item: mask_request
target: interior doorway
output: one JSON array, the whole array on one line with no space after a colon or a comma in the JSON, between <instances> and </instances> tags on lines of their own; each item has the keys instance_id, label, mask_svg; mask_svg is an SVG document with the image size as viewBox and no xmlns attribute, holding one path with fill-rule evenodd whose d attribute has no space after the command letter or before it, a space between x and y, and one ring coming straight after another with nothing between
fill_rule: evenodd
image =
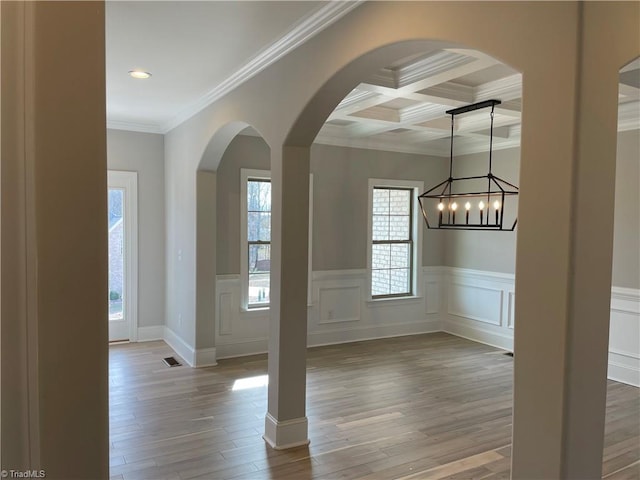
<instances>
[{"instance_id":1,"label":"interior doorway","mask_svg":"<svg viewBox=\"0 0 640 480\"><path fill-rule=\"evenodd\" d=\"M109 342L128 341L137 341L137 172L108 171L108 232L109 272L108 291L109 313L108 317L109 327Z\"/></svg>"}]
</instances>

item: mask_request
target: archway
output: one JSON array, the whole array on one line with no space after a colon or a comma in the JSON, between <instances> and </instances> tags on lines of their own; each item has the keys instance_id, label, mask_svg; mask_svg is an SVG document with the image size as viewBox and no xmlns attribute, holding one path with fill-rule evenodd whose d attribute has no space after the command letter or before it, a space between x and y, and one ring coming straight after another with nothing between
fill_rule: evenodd
<instances>
[{"instance_id":1,"label":"archway","mask_svg":"<svg viewBox=\"0 0 640 480\"><path fill-rule=\"evenodd\" d=\"M561 75L564 107L551 120L538 109L526 114L523 135L523 158L520 235L518 241L518 319L520 328L516 338L516 405L514 475L558 476L573 472L585 476L601 467L601 439L596 432L604 410L598 402L585 401L577 396L579 384L596 392L599 399L603 398L604 377L588 378L587 348L592 339L584 335L583 326L576 323L577 312L585 312L585 306L576 307L576 292L598 291L598 295L589 297L589 303L600 309L608 304L602 300L603 284L592 287L576 279L575 270L597 272L607 261L589 266L584 258L574 254L586 247L578 239L579 230L594 234L591 228L579 221L579 227L572 219L576 212L584 209L573 189L582 175L590 176L591 154L583 156L592 141L584 125L575 119L575 105L571 100L575 88L589 81L574 72L566 71L567 76ZM280 182L278 194L283 216L275 223L282 241L282 251L275 252L274 262L283 279L287 277L281 288L285 290L303 278L305 271L294 266L299 259L285 248L302 238L286 221L300 220L282 202L282 197L294 202L307 192L297 192L293 184L301 185L302 176L308 172L309 145L332 108L354 86L352 65L358 64L357 60L338 71L312 98L287 136L280 158L271 156L278 175L273 186ZM530 81L525 87L525 105L545 105L551 85L544 77L541 66L521 57L518 53L502 50L504 60L519 66ZM273 346L278 352L300 343L301 333L294 322L302 311L302 299L282 296L280 303L287 308L280 312L280 330L295 331L299 341L282 336ZM606 364L606 351L601 342L597 342L597 355L590 356L598 371ZM542 185L560 194L555 198L536 196L537 186ZM545 212L553 211L561 221L557 228L549 229ZM566 59L579 55L580 47L567 42ZM601 329L602 321L586 310L591 323ZM581 146L578 150L570 139L580 131ZM577 460L587 451L590 459L588 465ZM537 345L547 343L548 353L544 356ZM584 432L588 442L578 442L578 431ZM550 179L547 170L552 165L558 174ZM572 160L577 157L576 163L585 169L577 173ZM288 414L281 419L290 424L295 420ZM359 59L374 58L373 54L366 54ZM291 387L288 397L296 395ZM308 165L291 168L295 163ZM590 103L581 96L580 102Z\"/></svg>"},{"instance_id":2,"label":"archway","mask_svg":"<svg viewBox=\"0 0 640 480\"><path fill-rule=\"evenodd\" d=\"M239 207L240 196L233 189L233 195L227 195L228 182L234 182L236 188L240 189L239 174L237 164L231 179L223 178L223 209L218 210L218 199L220 195L218 181L218 171L225 154L234 140L243 132L253 138L259 137L262 149L257 150L252 163L268 170L268 145L256 130L247 123L242 121L227 123L212 136L201 159L197 173L196 192L197 203L196 226L196 331L195 339L196 351L205 353L198 366L215 364L216 358L228 356L228 351L218 352L216 338L220 335L231 335L234 318L229 317L238 310L228 303L232 295L235 297L243 295L240 291L223 292L222 301L217 290L217 254L218 238L223 238L226 245L239 244L238 232L243 229L236 223L240 220ZM233 286L244 284L243 280L247 273L239 271L242 255L241 251L233 250L232 268L226 263L222 268L222 273L227 274L231 273L242 278L240 282L234 281ZM222 220L225 226L224 232L217 232L221 220L218 215L219 211L224 213ZM231 223L229 212L230 207L236 214ZM231 234L231 240L222 233ZM220 321L216 325L216 317Z\"/></svg>"},{"instance_id":3,"label":"archway","mask_svg":"<svg viewBox=\"0 0 640 480\"><path fill-rule=\"evenodd\" d=\"M449 96L441 92L448 86L454 88L458 79L458 92L484 91L479 85L491 82L504 84L505 92L494 92L504 102L503 111L496 113L496 124L501 136L495 143L496 148L518 145L517 121L511 121L519 116L520 75L483 53L458 47L443 49L442 42L416 42L418 48L409 54L394 52L398 57L384 59L384 68L359 79L345 99L337 99L340 107L328 115L329 124L325 123L318 140L333 147L315 144L309 154L311 172L314 176L314 245L327 251L321 255L316 249L314 270L321 270L324 278L317 288L307 330L309 344L334 341L361 340L354 331L366 332L369 337L440 330L438 307L440 285L423 273L423 266L444 266L442 255L424 252L425 264L419 258L420 247L414 256L417 263L410 266L418 278L406 291L418 298L383 300L384 292L367 292L371 284L366 274L369 257L367 250L367 181L381 178L397 188L399 180L423 183L415 196L448 175L449 122L444 110L475 101L473 95ZM511 269L511 285L492 290L485 287L497 285L496 276L485 275L483 288L474 290L478 294L488 293L482 299L492 316L486 321L500 324L490 333L501 339L512 332L508 323L508 292L513 290L513 256L505 261ZM487 112L476 130L460 130L459 148L466 147L466 153L471 154L472 139L479 138L485 153L490 139L484 135L489 120ZM486 240L495 235L506 241L513 255L515 248L515 234L487 233L482 239L483 247L491 247ZM425 251L446 232L425 232L422 218L415 216L420 234L428 235ZM509 159L499 159L511 169L516 184L519 151L515 150ZM487 168L486 161L478 152L475 157L465 159L461 169L473 168L476 162ZM403 154L388 151L401 148L390 140L390 135L404 138ZM436 62L448 63L448 68L437 70L433 67ZM473 252L484 259L489 248ZM359 133L360 137L353 140L345 130ZM500 266L486 265L485 270L500 271ZM423 286L427 291L427 315L425 313ZM468 316L466 325L481 325ZM377 146L389 149L386 153L372 150ZM396 325L384 319L385 314L391 316ZM365 131L372 133L365 139ZM424 156L429 150L433 156Z\"/></svg>"}]
</instances>

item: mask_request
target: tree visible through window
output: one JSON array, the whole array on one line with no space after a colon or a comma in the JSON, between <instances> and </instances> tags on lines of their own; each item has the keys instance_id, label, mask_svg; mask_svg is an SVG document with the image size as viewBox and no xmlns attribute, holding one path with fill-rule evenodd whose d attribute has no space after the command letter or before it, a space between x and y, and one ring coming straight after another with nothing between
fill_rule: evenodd
<instances>
[{"instance_id":1,"label":"tree visible through window","mask_svg":"<svg viewBox=\"0 0 640 480\"><path fill-rule=\"evenodd\" d=\"M371 290L372 298L412 295L412 270L413 260L412 189L389 187L373 187L372 226Z\"/></svg>"},{"instance_id":2,"label":"tree visible through window","mask_svg":"<svg viewBox=\"0 0 640 480\"><path fill-rule=\"evenodd\" d=\"M268 305L270 301L270 272L271 206L271 184L269 180L261 179L249 179L247 183L247 229L248 251L248 303L250 307Z\"/></svg>"}]
</instances>

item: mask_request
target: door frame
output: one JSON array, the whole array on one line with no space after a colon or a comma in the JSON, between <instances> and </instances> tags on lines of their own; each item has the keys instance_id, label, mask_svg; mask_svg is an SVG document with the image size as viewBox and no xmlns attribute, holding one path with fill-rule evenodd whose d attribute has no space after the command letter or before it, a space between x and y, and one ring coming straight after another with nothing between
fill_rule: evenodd
<instances>
[{"instance_id":1,"label":"door frame","mask_svg":"<svg viewBox=\"0 0 640 480\"><path fill-rule=\"evenodd\" d=\"M128 322L129 330L129 342L137 342L138 336L138 177L137 172L129 171L108 170L108 188L120 188L124 190L124 250L125 292L124 315Z\"/></svg>"}]
</instances>

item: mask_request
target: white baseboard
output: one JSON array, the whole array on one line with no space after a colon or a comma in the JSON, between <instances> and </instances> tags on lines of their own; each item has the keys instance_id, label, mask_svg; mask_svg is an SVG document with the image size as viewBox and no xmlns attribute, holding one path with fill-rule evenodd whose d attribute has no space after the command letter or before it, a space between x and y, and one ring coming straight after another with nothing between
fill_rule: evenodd
<instances>
[{"instance_id":1,"label":"white baseboard","mask_svg":"<svg viewBox=\"0 0 640 480\"><path fill-rule=\"evenodd\" d=\"M199 368L213 366L217 365L216 347L209 348L201 349L196 349L195 354L195 359L194 366Z\"/></svg>"},{"instance_id":2,"label":"white baseboard","mask_svg":"<svg viewBox=\"0 0 640 480\"><path fill-rule=\"evenodd\" d=\"M640 386L640 359L638 355L626 352L614 351L609 351L608 374L608 378L619 382L638 387Z\"/></svg>"},{"instance_id":3,"label":"white baseboard","mask_svg":"<svg viewBox=\"0 0 640 480\"><path fill-rule=\"evenodd\" d=\"M263 437L266 442L273 448L277 450L281 450L310 444L308 437L308 421L306 417L298 418L279 422L267 412L265 420L265 433Z\"/></svg>"},{"instance_id":4,"label":"white baseboard","mask_svg":"<svg viewBox=\"0 0 640 480\"><path fill-rule=\"evenodd\" d=\"M368 326L337 329L326 331L309 332L307 344L309 347L339 344L383 338L387 338L437 332L442 330L441 323L438 318L420 322L398 323L394 325Z\"/></svg>"},{"instance_id":5,"label":"white baseboard","mask_svg":"<svg viewBox=\"0 0 640 480\"><path fill-rule=\"evenodd\" d=\"M268 338L260 338L258 339L250 339L228 343L220 343L216 346L218 359L233 358L267 353L268 349Z\"/></svg>"},{"instance_id":6,"label":"white baseboard","mask_svg":"<svg viewBox=\"0 0 640 480\"><path fill-rule=\"evenodd\" d=\"M140 327L139 326L138 331L137 341L142 342L164 340L164 334L165 326L161 325L156 326Z\"/></svg>"},{"instance_id":7,"label":"white baseboard","mask_svg":"<svg viewBox=\"0 0 640 480\"><path fill-rule=\"evenodd\" d=\"M443 331L450 334L491 346L509 351L513 351L513 339L512 332L507 332L503 333L499 331L492 331L487 328L483 328L481 322L471 321L465 318L456 318L450 315L445 322Z\"/></svg>"},{"instance_id":8,"label":"white baseboard","mask_svg":"<svg viewBox=\"0 0 640 480\"><path fill-rule=\"evenodd\" d=\"M189 366L194 367L196 363L195 358L195 350L189 345L179 336L169 328L165 326L164 333L164 340Z\"/></svg>"}]
</instances>

